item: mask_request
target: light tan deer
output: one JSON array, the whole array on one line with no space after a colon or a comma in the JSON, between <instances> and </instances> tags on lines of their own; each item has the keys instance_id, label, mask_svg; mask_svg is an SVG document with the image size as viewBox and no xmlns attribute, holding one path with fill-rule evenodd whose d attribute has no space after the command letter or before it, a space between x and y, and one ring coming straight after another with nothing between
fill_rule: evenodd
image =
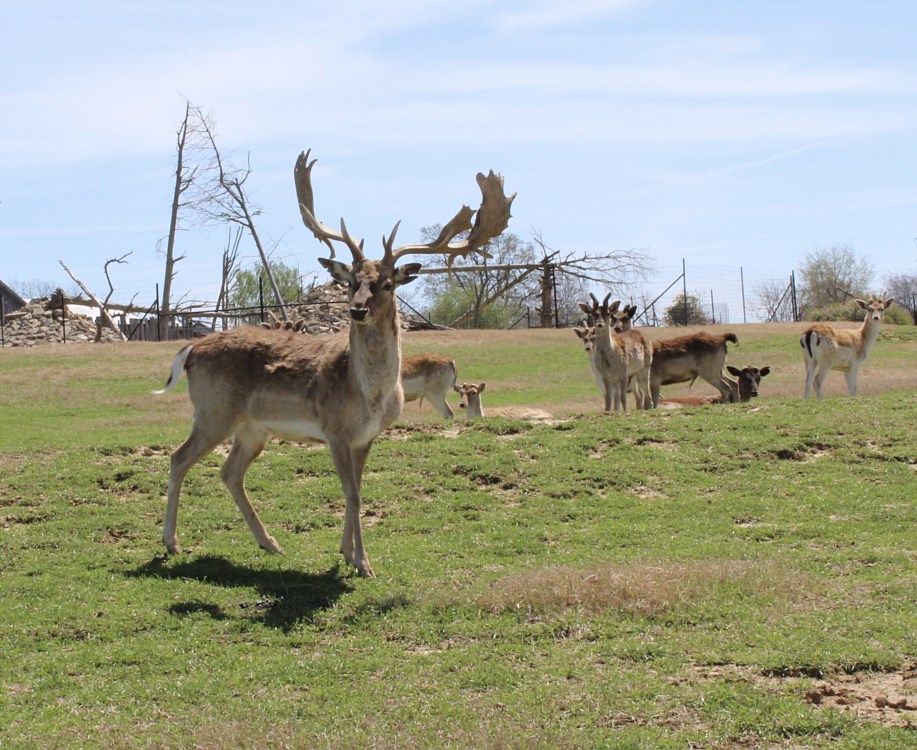
<instances>
[{"instance_id":1,"label":"light tan deer","mask_svg":"<svg viewBox=\"0 0 917 750\"><path fill-rule=\"evenodd\" d=\"M280 545L266 531L250 501L243 483L246 471L272 435L286 440L327 442L346 501L344 526L340 549L345 559L363 576L375 576L363 543L360 521L361 483L365 463L374 439L399 416L402 409L400 326L394 289L415 279L421 267L417 262L396 266L397 260L412 254L448 254L451 260L482 248L506 228L514 195L506 199L500 175L476 175L483 199L472 226L475 211L464 205L433 242L393 247L397 224L384 243L384 257L379 261L367 259L360 244L349 235L342 219L339 233L315 219L309 153L300 154L293 175L301 213L305 226L331 250L331 259L319 259L333 278L349 286L351 327L336 334L304 336L291 330L268 330L257 327L242 327L206 337L182 349L175 358L165 390L174 386L185 369L195 415L190 437L173 453L162 539L170 552L180 551L176 530L181 485L190 468L232 434L233 446L220 473L261 548L280 553ZM351 251L352 265L334 259L334 243L341 243ZM469 231L465 240L452 242L456 235Z\"/></svg>"},{"instance_id":2,"label":"light tan deer","mask_svg":"<svg viewBox=\"0 0 917 750\"><path fill-rule=\"evenodd\" d=\"M831 369L844 372L850 396L855 396L857 391L857 377L859 368L868 357L877 339L885 312L895 299L872 298L867 302L857 298L856 305L867 313L862 326L857 330L839 329L826 324L817 324L806 330L800 339L806 366L806 377L804 398L808 399L813 386L817 399L822 399L822 386Z\"/></svg>"},{"instance_id":3,"label":"light tan deer","mask_svg":"<svg viewBox=\"0 0 917 750\"><path fill-rule=\"evenodd\" d=\"M572 329L575 334L582 342L590 363L590 367L594 381L599 388L603 388L603 378L596 366L595 353L595 348L596 338L595 327L584 323L582 327Z\"/></svg>"},{"instance_id":4,"label":"light tan deer","mask_svg":"<svg viewBox=\"0 0 917 750\"><path fill-rule=\"evenodd\" d=\"M428 400L443 418L452 419L454 414L446 399L447 395L456 384L457 372L454 359L433 353L423 353L403 358L401 368L401 381L405 402Z\"/></svg>"},{"instance_id":5,"label":"light tan deer","mask_svg":"<svg viewBox=\"0 0 917 750\"><path fill-rule=\"evenodd\" d=\"M621 303L617 300L609 306L610 293L600 305L595 295L591 294L592 306L580 302L581 309L595 320L595 349L593 361L594 373L601 376L605 413L626 409L626 395L629 381L633 378L638 409L651 408L649 381L653 353L652 348L639 331L633 330L619 335L613 332L613 317Z\"/></svg>"}]
</instances>

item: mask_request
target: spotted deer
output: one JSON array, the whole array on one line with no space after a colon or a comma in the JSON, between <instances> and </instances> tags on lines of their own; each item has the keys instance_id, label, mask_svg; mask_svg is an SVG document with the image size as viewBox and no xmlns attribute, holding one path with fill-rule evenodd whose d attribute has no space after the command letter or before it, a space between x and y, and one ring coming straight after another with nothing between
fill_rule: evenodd
<instances>
[{"instance_id":1,"label":"spotted deer","mask_svg":"<svg viewBox=\"0 0 917 750\"><path fill-rule=\"evenodd\" d=\"M340 549L347 563L353 565L361 576L375 576L364 546L361 527L361 479L373 441L400 415L404 399L401 381L401 334L395 289L414 280L422 266L418 263L395 264L407 255L448 255L451 260L482 249L506 228L514 195L505 197L502 177L493 173L476 175L483 199L477 212L465 205L432 242L393 247L398 224L383 241L384 253L382 260L369 260L342 220L340 231L334 231L315 218L309 151L295 161L294 179L302 220L314 236L329 248L331 257L319 261L332 277L348 287L350 327L336 334L304 336L291 330L274 330L245 326L208 336L182 349L173 360L171 375L161 392L173 387L185 371L195 416L190 436L173 454L162 538L169 553L180 551L176 530L180 491L184 479L191 467L231 435L234 442L220 474L259 545L268 551L281 552L281 546L266 531L244 488L245 473L271 436L297 441L326 442L345 497L345 517ZM350 249L352 264L335 259L335 243ZM466 239L453 241L467 231Z\"/></svg>"},{"instance_id":2,"label":"spotted deer","mask_svg":"<svg viewBox=\"0 0 917 750\"><path fill-rule=\"evenodd\" d=\"M871 298L868 302L856 299L856 305L867 313L862 326L855 330L835 328L827 324L817 324L806 330L800 339L806 367L806 376L804 398L808 399L813 386L817 400L821 400L823 383L832 369L844 372L850 396L856 396L858 371L870 354L877 339L885 312L895 299Z\"/></svg>"}]
</instances>

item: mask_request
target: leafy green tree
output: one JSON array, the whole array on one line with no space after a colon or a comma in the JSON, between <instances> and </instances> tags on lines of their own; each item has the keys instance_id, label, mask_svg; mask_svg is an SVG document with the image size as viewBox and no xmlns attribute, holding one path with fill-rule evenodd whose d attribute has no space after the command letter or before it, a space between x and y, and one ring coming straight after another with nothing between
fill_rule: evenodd
<instances>
[{"instance_id":1,"label":"leafy green tree","mask_svg":"<svg viewBox=\"0 0 917 750\"><path fill-rule=\"evenodd\" d=\"M665 324L669 326L700 325L704 325L710 322L700 303L697 296L680 294L675 297L670 305L665 309L663 317Z\"/></svg>"},{"instance_id":2,"label":"leafy green tree","mask_svg":"<svg viewBox=\"0 0 917 750\"><path fill-rule=\"evenodd\" d=\"M256 268L240 269L235 274L229 291L227 307L231 310L253 308L260 308L262 292L266 309L274 309L273 297L269 280L264 266L259 264ZM271 271L285 303L297 302L301 294L301 288L299 271L279 261L270 261ZM261 315L253 315L246 318L251 322L258 322Z\"/></svg>"}]
</instances>

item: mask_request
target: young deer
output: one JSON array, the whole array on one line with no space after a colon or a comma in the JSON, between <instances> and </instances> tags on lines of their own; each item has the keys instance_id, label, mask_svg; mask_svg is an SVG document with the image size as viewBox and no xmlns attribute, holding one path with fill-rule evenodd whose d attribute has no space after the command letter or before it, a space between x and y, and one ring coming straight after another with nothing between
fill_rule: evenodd
<instances>
[{"instance_id":1,"label":"young deer","mask_svg":"<svg viewBox=\"0 0 917 750\"><path fill-rule=\"evenodd\" d=\"M868 357L877 339L885 311L894 302L893 298L885 299L871 298L869 302L857 299L856 304L867 313L863 324L858 330L838 329L826 324L817 324L806 330L800 339L806 366L806 377L804 398L808 399L813 385L817 399L822 399L822 386L830 371L837 370L844 372L850 396L855 396L857 391L857 377L859 368Z\"/></svg>"},{"instance_id":2,"label":"young deer","mask_svg":"<svg viewBox=\"0 0 917 750\"><path fill-rule=\"evenodd\" d=\"M465 410L466 416L470 419L482 419L484 415L481 399L481 393L486 389L486 382L482 382L478 384L463 383L462 386L454 385L453 388L461 397L459 407Z\"/></svg>"},{"instance_id":3,"label":"young deer","mask_svg":"<svg viewBox=\"0 0 917 750\"><path fill-rule=\"evenodd\" d=\"M334 279L348 285L351 326L337 334L304 336L291 330L269 330L249 326L213 334L183 348L176 357L165 390L174 386L185 369L195 416L190 437L172 455L163 540L169 552L178 552L177 517L181 485L190 468L232 434L233 446L220 474L259 544L268 551L281 552L279 544L266 531L250 501L243 483L246 471L272 435L286 440L326 442L347 503L340 551L362 576L375 576L363 543L360 521L361 479L373 440L400 415L404 401L401 383L401 337L394 289L415 279L421 267L417 262L396 266L398 259L411 254L448 254L451 260L482 248L506 228L514 195L506 199L500 175L476 175L483 199L473 226L474 211L465 205L432 242L392 248L398 223L384 243L383 260L367 260L359 243L349 235L342 219L340 233L330 229L315 218L311 180L312 163L305 152L296 160L294 179L304 225L331 250L331 259L319 259ZM350 249L352 265L334 259L334 242ZM451 242L456 236L470 231L465 240Z\"/></svg>"},{"instance_id":4,"label":"young deer","mask_svg":"<svg viewBox=\"0 0 917 750\"><path fill-rule=\"evenodd\" d=\"M575 334L582 342L590 363L590 366L594 381L599 388L603 388L603 381L602 376L596 366L595 353L596 334L594 326L590 326L584 323L582 327L572 329Z\"/></svg>"},{"instance_id":5,"label":"young deer","mask_svg":"<svg viewBox=\"0 0 917 750\"><path fill-rule=\"evenodd\" d=\"M613 317L620 304L617 300L609 306L610 293L600 305L595 295L591 295L592 306L580 302L581 309L595 320L595 349L593 357L593 370L596 381L601 376L601 385L604 395L604 413L626 409L626 396L629 381L632 377L636 386L637 409L651 408L649 381L652 358L652 348L639 331L632 330L620 335L613 333Z\"/></svg>"},{"instance_id":6,"label":"young deer","mask_svg":"<svg viewBox=\"0 0 917 750\"><path fill-rule=\"evenodd\" d=\"M445 398L455 385L458 376L454 359L433 353L424 353L403 358L401 368L401 381L405 402L420 401L425 397L443 418L452 419L454 414Z\"/></svg>"},{"instance_id":7,"label":"young deer","mask_svg":"<svg viewBox=\"0 0 917 750\"><path fill-rule=\"evenodd\" d=\"M484 419L484 413L481 396L486 387L486 383L482 382L480 384L464 383L460 386L453 386L454 390L461 395L460 408L465 409L468 419ZM535 408L510 406L508 407L499 407L492 410L491 415L511 419L516 419L534 421L551 420L553 415L543 410Z\"/></svg>"}]
</instances>

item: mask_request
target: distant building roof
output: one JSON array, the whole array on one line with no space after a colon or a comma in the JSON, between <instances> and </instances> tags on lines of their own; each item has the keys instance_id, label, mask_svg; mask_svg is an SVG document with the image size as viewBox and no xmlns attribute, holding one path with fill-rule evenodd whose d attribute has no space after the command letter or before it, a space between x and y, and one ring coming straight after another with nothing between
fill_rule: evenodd
<instances>
[{"instance_id":1,"label":"distant building roof","mask_svg":"<svg viewBox=\"0 0 917 750\"><path fill-rule=\"evenodd\" d=\"M0 279L0 303L4 312L11 312L19 309L25 305L26 301Z\"/></svg>"}]
</instances>

